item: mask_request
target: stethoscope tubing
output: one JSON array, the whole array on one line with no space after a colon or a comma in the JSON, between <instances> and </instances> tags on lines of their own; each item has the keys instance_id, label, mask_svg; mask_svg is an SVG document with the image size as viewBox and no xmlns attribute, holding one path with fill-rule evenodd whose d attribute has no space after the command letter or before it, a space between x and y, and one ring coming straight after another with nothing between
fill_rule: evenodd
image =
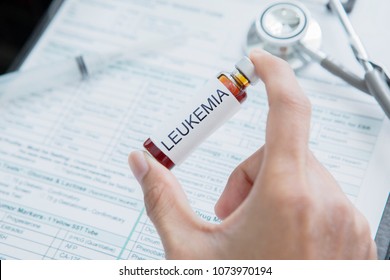
<instances>
[{"instance_id":1,"label":"stethoscope tubing","mask_svg":"<svg viewBox=\"0 0 390 280\"><path fill-rule=\"evenodd\" d=\"M295 42L290 39L289 43L291 48L296 52L300 52L304 53L313 60L320 64L326 70L332 74L340 78L355 88L365 93L373 96L381 107L388 118L390 119L390 79L382 67L378 66L369 60L368 55L347 14L339 0L330 0L329 5L332 11L337 15L349 38L350 45L357 60L363 67L365 74L363 78L355 74L342 64L320 50L313 48L304 44L301 38L297 38ZM310 17L308 12L304 6L293 1L290 4L302 10L305 21ZM264 35L257 19L255 28L258 36L265 40L266 36L260 36ZM291 2L282 2L283 8ZM261 13L261 18L264 16Z\"/></svg>"},{"instance_id":2,"label":"stethoscope tubing","mask_svg":"<svg viewBox=\"0 0 390 280\"><path fill-rule=\"evenodd\" d=\"M367 87L366 81L351 71L346 67L334 59L330 56L318 50L315 51L300 43L298 46L299 50L304 52L317 62L326 70L332 74L340 78L352 86L367 94L372 95Z\"/></svg>"},{"instance_id":3,"label":"stethoscope tubing","mask_svg":"<svg viewBox=\"0 0 390 280\"><path fill-rule=\"evenodd\" d=\"M385 76L385 73L381 73L379 69L374 67L368 58L368 54L361 41L340 1L341 0L330 0L330 5L332 9L338 17L348 36L349 41L356 58L365 70L365 74L364 79L366 86L369 92L377 101L385 113L390 120L390 87L387 82L388 77Z\"/></svg>"}]
</instances>

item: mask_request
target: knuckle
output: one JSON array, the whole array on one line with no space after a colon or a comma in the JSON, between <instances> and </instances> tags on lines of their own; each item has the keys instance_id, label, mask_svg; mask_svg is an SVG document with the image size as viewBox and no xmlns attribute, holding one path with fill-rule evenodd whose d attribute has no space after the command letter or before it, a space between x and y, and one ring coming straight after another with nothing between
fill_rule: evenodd
<instances>
[{"instance_id":1,"label":"knuckle","mask_svg":"<svg viewBox=\"0 0 390 280\"><path fill-rule=\"evenodd\" d=\"M369 248L367 254L367 258L372 259L378 259L378 249L376 244L374 240L371 240Z\"/></svg>"},{"instance_id":2,"label":"knuckle","mask_svg":"<svg viewBox=\"0 0 390 280\"><path fill-rule=\"evenodd\" d=\"M331 221L335 229L338 231L349 226L354 219L353 210L351 206L346 201L342 200L338 199L340 200L335 201L331 209Z\"/></svg>"},{"instance_id":3,"label":"knuckle","mask_svg":"<svg viewBox=\"0 0 390 280\"><path fill-rule=\"evenodd\" d=\"M364 216L359 213L357 218L355 220L355 226L354 230L355 234L355 243L359 245L358 249L360 253L359 255L360 257L365 259L369 258L372 259L372 258L376 259L377 257L377 252L376 245L374 241L371 236L371 233L369 224L367 220Z\"/></svg>"},{"instance_id":4,"label":"knuckle","mask_svg":"<svg viewBox=\"0 0 390 280\"><path fill-rule=\"evenodd\" d=\"M334 207L334 212L335 216L341 217L343 219L347 219L351 218L351 206L343 201L338 201L338 202L334 204L333 209Z\"/></svg>"},{"instance_id":5,"label":"knuckle","mask_svg":"<svg viewBox=\"0 0 390 280\"><path fill-rule=\"evenodd\" d=\"M295 201L293 201L293 206L295 206L295 210L296 210L298 215L303 218L306 218L313 213L315 208L315 204L314 200L311 196L304 194L305 195L301 195L294 198Z\"/></svg>"},{"instance_id":6,"label":"knuckle","mask_svg":"<svg viewBox=\"0 0 390 280\"><path fill-rule=\"evenodd\" d=\"M273 64L276 69L277 67L279 71L288 71L292 73L292 74L294 73L290 64L285 60L276 56L273 56Z\"/></svg>"},{"instance_id":7,"label":"knuckle","mask_svg":"<svg viewBox=\"0 0 390 280\"><path fill-rule=\"evenodd\" d=\"M371 232L369 224L366 218L360 214L359 213L359 217L356 220L356 232L359 240L363 241L365 240L370 243L371 243Z\"/></svg>"},{"instance_id":8,"label":"knuckle","mask_svg":"<svg viewBox=\"0 0 390 280\"><path fill-rule=\"evenodd\" d=\"M296 92L296 90L293 90L285 85L281 87L280 88L280 97L278 100L278 105L282 107L283 108L291 110L303 116L310 116L311 112L311 104L307 96L300 92Z\"/></svg>"}]
</instances>

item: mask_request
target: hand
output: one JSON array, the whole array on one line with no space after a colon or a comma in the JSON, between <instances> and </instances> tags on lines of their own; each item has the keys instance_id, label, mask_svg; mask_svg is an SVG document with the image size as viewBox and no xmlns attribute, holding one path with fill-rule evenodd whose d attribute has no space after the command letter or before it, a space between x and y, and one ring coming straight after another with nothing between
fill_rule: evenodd
<instances>
[{"instance_id":1,"label":"hand","mask_svg":"<svg viewBox=\"0 0 390 280\"><path fill-rule=\"evenodd\" d=\"M352 205L328 171L321 165L308 148L310 126L311 108L310 102L304 94L287 63L262 51L256 51L251 54L251 59L255 65L258 75L265 83L268 96L269 108L265 145L235 169L229 179L226 187L215 208L216 213L223 221L220 225L210 224L202 220L194 214L180 185L172 173L149 156L141 152L132 152L129 157L130 167L143 188L147 213L154 224L162 240L167 258L174 259L370 259L376 258L376 247L371 237L368 223L361 213Z\"/></svg>"}]
</instances>

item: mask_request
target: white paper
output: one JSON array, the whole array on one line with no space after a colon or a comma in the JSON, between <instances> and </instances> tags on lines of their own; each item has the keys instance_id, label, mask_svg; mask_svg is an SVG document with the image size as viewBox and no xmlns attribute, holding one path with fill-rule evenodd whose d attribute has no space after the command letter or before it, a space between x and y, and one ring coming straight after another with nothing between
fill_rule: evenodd
<instances>
[{"instance_id":1,"label":"white paper","mask_svg":"<svg viewBox=\"0 0 390 280\"><path fill-rule=\"evenodd\" d=\"M145 214L142 191L128 169L127 158L130 151L142 148L142 144L164 118L175 113L206 81L222 70L230 70L242 55L242 43L248 27L260 7L258 1L218 0L174 1L138 0L130 1L70 0L63 5L55 18L24 64L23 69L65 57L72 57L80 53L102 53L127 47L146 38L175 32L189 35L174 48L151 53L136 60L124 59L112 64L89 81L44 92L36 92L0 107L0 259L159 259L165 257L158 234ZM390 129L378 105L372 99L332 79L324 79L320 76L305 78L301 82L313 104L311 147L315 153L336 178L347 195L366 216L375 235L390 187L386 178L390 164L389 151L386 147ZM205 220L218 223L213 208L231 172L237 164L246 158L263 144L267 112L267 102L264 88L260 85L250 90L241 111L204 143L174 172L184 187L194 211Z\"/></svg>"}]
</instances>

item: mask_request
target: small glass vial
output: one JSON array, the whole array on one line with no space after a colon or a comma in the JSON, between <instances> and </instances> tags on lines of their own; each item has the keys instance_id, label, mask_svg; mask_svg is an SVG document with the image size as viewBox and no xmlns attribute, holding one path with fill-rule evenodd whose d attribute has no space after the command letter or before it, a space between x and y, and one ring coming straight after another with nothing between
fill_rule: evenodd
<instances>
[{"instance_id":1,"label":"small glass vial","mask_svg":"<svg viewBox=\"0 0 390 280\"><path fill-rule=\"evenodd\" d=\"M245 90L251 84L255 84L258 80L253 63L247 57L243 57L235 66L235 70L230 73L223 72L218 75L216 79L210 80L194 97L183 109L180 113L176 114L148 139L144 143L144 148L159 162L167 168L170 169L179 164L201 143L218 128L235 114L240 108L241 103L245 101L247 95Z\"/></svg>"}]
</instances>

